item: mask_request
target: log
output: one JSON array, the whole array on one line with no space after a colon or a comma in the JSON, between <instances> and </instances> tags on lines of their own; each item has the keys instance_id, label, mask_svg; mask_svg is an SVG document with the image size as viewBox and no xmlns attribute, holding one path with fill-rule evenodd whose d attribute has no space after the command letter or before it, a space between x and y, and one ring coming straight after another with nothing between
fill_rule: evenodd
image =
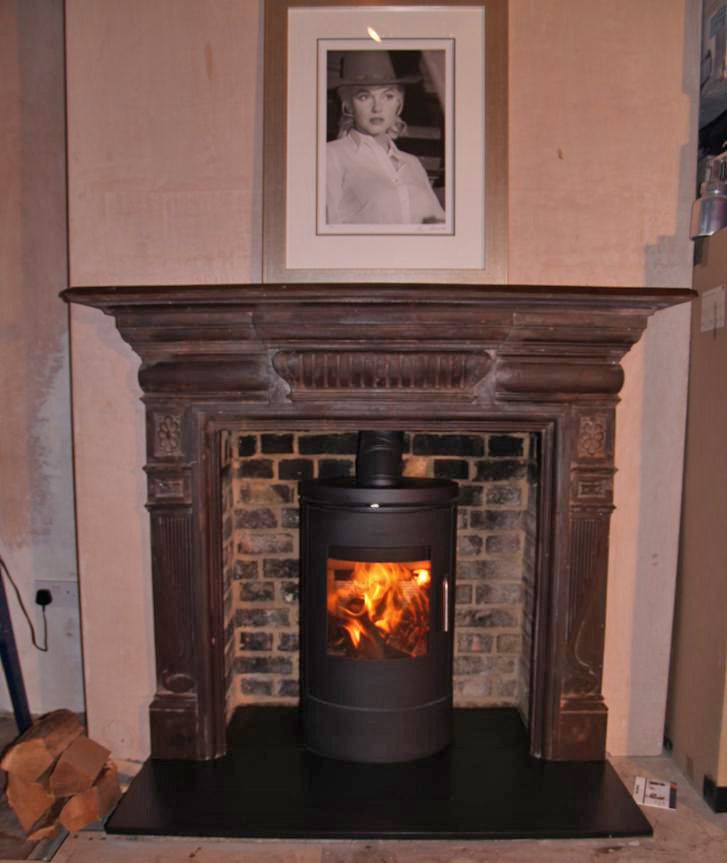
<instances>
[{"instance_id":1,"label":"log","mask_svg":"<svg viewBox=\"0 0 727 863\"><path fill-rule=\"evenodd\" d=\"M100 820L110 813L121 797L121 791L118 780L116 768L110 761L103 770L94 785L89 789L75 795L68 800L59 814L58 821L62 826L70 832L75 832L90 824Z\"/></svg>"},{"instance_id":2,"label":"log","mask_svg":"<svg viewBox=\"0 0 727 863\"><path fill-rule=\"evenodd\" d=\"M84 735L76 738L66 750L61 755L51 773L48 785L50 792L56 797L66 797L85 791L91 787L101 772L111 751L88 738Z\"/></svg>"},{"instance_id":3,"label":"log","mask_svg":"<svg viewBox=\"0 0 727 863\"><path fill-rule=\"evenodd\" d=\"M32 842L37 842L43 839L52 837L60 831L60 825L54 821L31 830L33 831L27 835L27 841Z\"/></svg>"},{"instance_id":4,"label":"log","mask_svg":"<svg viewBox=\"0 0 727 863\"><path fill-rule=\"evenodd\" d=\"M58 821L60 813L66 802L63 798L59 800L55 800L52 806L39 821L34 824L27 837L27 841L36 842L52 836L59 832L60 828Z\"/></svg>"},{"instance_id":5,"label":"log","mask_svg":"<svg viewBox=\"0 0 727 863\"><path fill-rule=\"evenodd\" d=\"M47 714L39 719L6 750L0 762L0 767L8 773L30 782L37 780L53 763L60 754L77 738L81 735L83 728L77 716L69 710L58 710Z\"/></svg>"},{"instance_id":6,"label":"log","mask_svg":"<svg viewBox=\"0 0 727 863\"><path fill-rule=\"evenodd\" d=\"M55 797L40 783L28 781L12 773L8 775L7 793L8 801L21 825L26 832L30 831L38 821L49 812L55 801Z\"/></svg>"}]
</instances>

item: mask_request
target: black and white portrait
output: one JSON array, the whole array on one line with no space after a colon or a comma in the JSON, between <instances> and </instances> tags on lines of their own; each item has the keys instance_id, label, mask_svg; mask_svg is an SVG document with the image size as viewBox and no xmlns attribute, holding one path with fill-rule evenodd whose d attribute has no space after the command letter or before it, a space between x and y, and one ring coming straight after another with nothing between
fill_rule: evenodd
<instances>
[{"instance_id":1,"label":"black and white portrait","mask_svg":"<svg viewBox=\"0 0 727 863\"><path fill-rule=\"evenodd\" d=\"M447 131L452 127L447 121L447 50L402 48L398 44L396 50L369 48L370 41L365 49L326 49L319 57L325 60L325 129L325 142L321 142L319 165L319 233L449 233L450 227L448 189Z\"/></svg>"}]
</instances>

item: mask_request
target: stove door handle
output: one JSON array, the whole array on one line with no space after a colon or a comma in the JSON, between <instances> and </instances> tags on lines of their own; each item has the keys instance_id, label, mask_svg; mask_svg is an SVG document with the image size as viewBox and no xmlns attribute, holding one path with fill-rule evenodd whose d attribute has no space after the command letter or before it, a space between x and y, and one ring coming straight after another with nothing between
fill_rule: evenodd
<instances>
[{"instance_id":1,"label":"stove door handle","mask_svg":"<svg viewBox=\"0 0 727 863\"><path fill-rule=\"evenodd\" d=\"M444 578L442 583L443 587L443 596L442 600L443 610L443 617L442 628L444 632L449 632L449 578L447 573Z\"/></svg>"}]
</instances>

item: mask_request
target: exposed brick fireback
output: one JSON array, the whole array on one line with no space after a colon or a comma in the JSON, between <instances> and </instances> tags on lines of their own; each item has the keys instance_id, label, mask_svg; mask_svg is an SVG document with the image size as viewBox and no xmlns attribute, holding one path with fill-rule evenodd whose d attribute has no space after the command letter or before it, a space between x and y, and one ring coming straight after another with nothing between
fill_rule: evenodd
<instances>
[{"instance_id":1,"label":"exposed brick fireback","mask_svg":"<svg viewBox=\"0 0 727 863\"><path fill-rule=\"evenodd\" d=\"M282 432L223 436L225 574L231 586L224 600L227 615L226 672L230 706L242 703L294 703L298 697L299 514L297 504L297 486L299 479L353 476L358 440L356 433ZM534 497L528 484L529 452L528 435L409 432L405 433L406 475L454 479L460 483L455 650L455 705L476 706L527 704L527 684L531 635L523 620L532 613L533 585L523 581L524 561L532 552Z\"/></svg>"}]
</instances>

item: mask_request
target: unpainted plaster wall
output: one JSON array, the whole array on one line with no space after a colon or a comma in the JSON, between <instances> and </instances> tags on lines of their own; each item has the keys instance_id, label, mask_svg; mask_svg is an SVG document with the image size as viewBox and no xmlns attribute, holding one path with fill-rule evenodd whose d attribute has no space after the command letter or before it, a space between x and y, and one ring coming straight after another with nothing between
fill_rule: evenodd
<instances>
[{"instance_id":1,"label":"unpainted plaster wall","mask_svg":"<svg viewBox=\"0 0 727 863\"><path fill-rule=\"evenodd\" d=\"M262 32L259 0L158 0L153 5L139 0L67 0L71 282L76 285L254 282L260 280L260 180L262 169ZM699 16L697 0L611 0L607 15L597 0L510 0L510 60L509 279L514 283L689 286L692 251L686 228L694 172ZM146 517L144 513L142 415L134 375L138 363L102 314L81 307L72 311L79 527L90 729L121 756L142 758L148 750L145 710L155 688ZM617 510L614 520L607 636L605 691L610 710L609 750L615 752L656 753L661 743L678 528L689 312L677 308L654 319L644 340L626 360L628 382L619 412ZM101 431L93 421L101 402L108 417ZM120 602L108 603L109 582Z\"/></svg>"},{"instance_id":2,"label":"unpainted plaster wall","mask_svg":"<svg viewBox=\"0 0 727 863\"><path fill-rule=\"evenodd\" d=\"M509 278L512 283L619 285L689 287L691 282L692 244L688 237L688 221L694 190L699 68L700 3L689 0L617 0L604 6L590 0L510 0L510 81ZM661 752L678 541L689 338L689 309L684 305L651 318L646 334L624 361L626 380L617 417L615 512L612 520L604 686L609 712L608 750L613 754L657 754Z\"/></svg>"},{"instance_id":3,"label":"unpainted plaster wall","mask_svg":"<svg viewBox=\"0 0 727 863\"><path fill-rule=\"evenodd\" d=\"M33 602L38 579L64 583L48 610L50 650L43 654L32 648L28 628L9 583L5 583L30 709L34 714L60 707L83 710L79 614L74 597L77 582L72 481L67 309L57 295L67 285L66 251L65 142L63 59L63 3L59 0L0 0L0 391L4 400L0 425L0 552L18 586L39 637L42 630L39 609ZM4 676L0 689L0 710L11 709Z\"/></svg>"}]
</instances>

